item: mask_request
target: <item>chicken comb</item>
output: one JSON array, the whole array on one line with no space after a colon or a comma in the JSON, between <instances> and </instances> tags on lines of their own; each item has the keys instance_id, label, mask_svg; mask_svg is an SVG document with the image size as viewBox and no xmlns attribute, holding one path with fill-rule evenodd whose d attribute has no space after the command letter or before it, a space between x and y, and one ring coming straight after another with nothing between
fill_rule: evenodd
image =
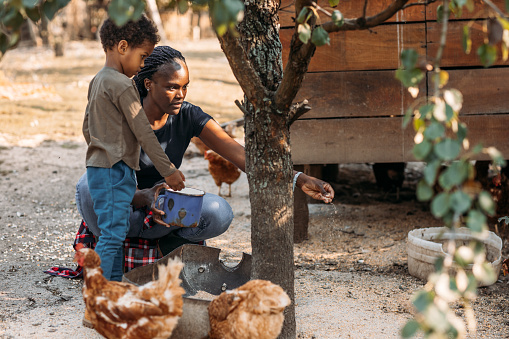
<instances>
[{"instance_id":1,"label":"chicken comb","mask_svg":"<svg viewBox=\"0 0 509 339\"><path fill-rule=\"evenodd\" d=\"M86 247L84 245L83 243L77 243L74 247L76 251L78 251Z\"/></svg>"}]
</instances>

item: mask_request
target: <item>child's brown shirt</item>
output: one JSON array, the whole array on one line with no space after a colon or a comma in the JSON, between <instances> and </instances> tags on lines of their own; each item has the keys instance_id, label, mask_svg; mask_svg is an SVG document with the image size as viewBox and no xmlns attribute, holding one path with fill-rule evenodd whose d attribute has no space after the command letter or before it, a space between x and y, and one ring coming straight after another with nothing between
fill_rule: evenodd
<instances>
[{"instance_id":1,"label":"child's brown shirt","mask_svg":"<svg viewBox=\"0 0 509 339\"><path fill-rule=\"evenodd\" d=\"M89 86L88 101L83 124L83 133L88 146L86 157L86 166L109 168L122 159L132 169L139 170L140 145L152 161L161 176L166 177L174 173L176 169L162 149L141 106L139 95L133 80L114 69L109 67L104 67L92 80Z\"/></svg>"}]
</instances>

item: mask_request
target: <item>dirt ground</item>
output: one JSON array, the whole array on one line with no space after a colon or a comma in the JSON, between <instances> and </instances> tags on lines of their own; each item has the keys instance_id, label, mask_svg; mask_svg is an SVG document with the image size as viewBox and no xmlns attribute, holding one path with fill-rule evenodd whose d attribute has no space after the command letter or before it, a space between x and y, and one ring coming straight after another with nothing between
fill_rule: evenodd
<instances>
[{"instance_id":1,"label":"dirt ground","mask_svg":"<svg viewBox=\"0 0 509 339\"><path fill-rule=\"evenodd\" d=\"M95 331L80 326L84 308L81 296L81 281L49 276L42 271L52 266L74 267L72 243L80 221L74 199L74 186L84 170L85 145L81 133L81 123L85 106L88 82L103 65L103 53L98 43L68 43L65 58L54 58L52 51L39 48L21 48L8 52L0 64L0 258L0 338L100 337ZM426 205L415 201L415 185L421 175L422 164L412 162L407 166L405 182L398 199L394 194L385 194L376 186L370 164L342 164L333 182L337 197L332 204L310 204L309 240L295 246L296 310L298 338L397 338L402 325L414 314L409 298L425 283L407 274L406 233L415 228L441 226L430 214ZM182 51L187 59L191 75L188 101L197 104L221 122L241 117L233 102L243 96L215 39L197 43L177 42L173 45ZM509 338L509 278L501 276L494 285L480 289L474 305L478 323L477 338ZM227 198L235 214L234 222L226 233L209 241L207 245L222 248L222 257L229 261L239 260L242 252L250 253L250 211L247 180L244 174L232 187L232 198ZM182 168L189 185L216 194L217 189L207 170L207 162L191 147ZM504 240L504 257L508 256L508 240ZM464 310L458 306L455 313L463 316Z\"/></svg>"}]
</instances>

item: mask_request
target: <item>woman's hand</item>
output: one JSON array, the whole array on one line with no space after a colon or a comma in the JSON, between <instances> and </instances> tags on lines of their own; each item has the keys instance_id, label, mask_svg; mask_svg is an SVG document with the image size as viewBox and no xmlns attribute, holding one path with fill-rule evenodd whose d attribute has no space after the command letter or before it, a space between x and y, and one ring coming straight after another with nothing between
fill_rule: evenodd
<instances>
[{"instance_id":1,"label":"woman's hand","mask_svg":"<svg viewBox=\"0 0 509 339\"><path fill-rule=\"evenodd\" d=\"M138 190L135 194L132 204L138 208L144 206L150 206L151 210L153 214L153 220L157 223L170 228L170 225L164 222L162 218L165 214L165 212L156 208L155 203L158 197L161 190L170 188L164 181L163 183L157 184L149 189Z\"/></svg>"},{"instance_id":2,"label":"woman's hand","mask_svg":"<svg viewBox=\"0 0 509 339\"><path fill-rule=\"evenodd\" d=\"M297 179L296 186L302 189L303 192L312 198L317 200L321 200L327 203L331 203L334 197L334 190L330 184L321 180L307 175L302 172Z\"/></svg>"}]
</instances>

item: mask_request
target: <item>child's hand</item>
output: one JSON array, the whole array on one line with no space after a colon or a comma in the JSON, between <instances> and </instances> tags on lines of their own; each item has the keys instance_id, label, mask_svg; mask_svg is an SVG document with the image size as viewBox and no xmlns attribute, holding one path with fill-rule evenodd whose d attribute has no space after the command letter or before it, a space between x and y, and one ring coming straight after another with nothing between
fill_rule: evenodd
<instances>
[{"instance_id":1,"label":"child's hand","mask_svg":"<svg viewBox=\"0 0 509 339\"><path fill-rule=\"evenodd\" d=\"M167 177L165 177L165 181L172 190L179 191L186 187L185 186L184 181L185 181L185 177L181 171L179 170L178 170L171 175Z\"/></svg>"}]
</instances>

